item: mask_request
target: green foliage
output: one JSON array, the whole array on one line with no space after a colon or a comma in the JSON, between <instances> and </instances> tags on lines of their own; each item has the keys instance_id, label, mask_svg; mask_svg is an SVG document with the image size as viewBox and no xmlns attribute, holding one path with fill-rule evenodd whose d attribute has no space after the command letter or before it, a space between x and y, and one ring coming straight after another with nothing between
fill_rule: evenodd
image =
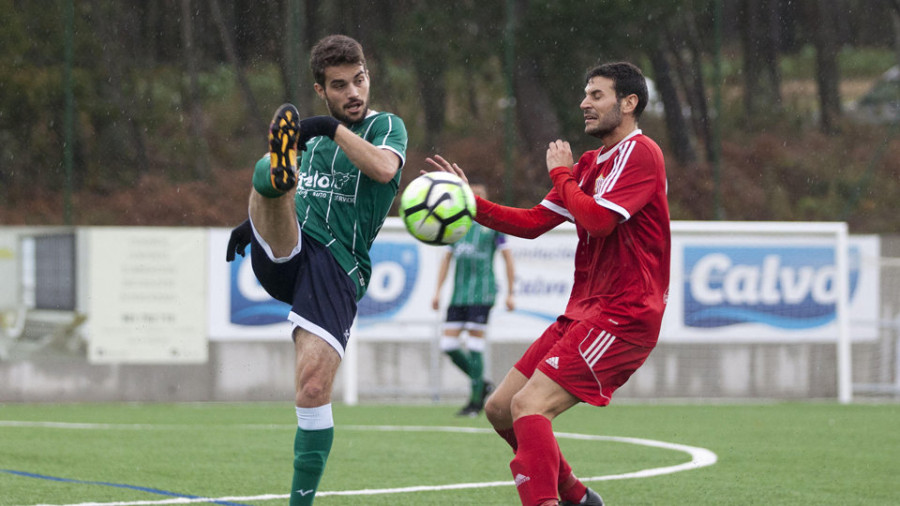
<instances>
[{"instance_id":1,"label":"green foliage","mask_svg":"<svg viewBox=\"0 0 900 506\"><path fill-rule=\"evenodd\" d=\"M838 64L842 77L856 79L868 78L872 79L878 77L890 67L897 64L897 54L889 48L851 47L843 47L838 56ZM794 79L798 80L815 78L815 59L816 55L814 45L806 44L796 53L783 55L779 62L779 69L783 79L788 80Z\"/></svg>"},{"instance_id":2,"label":"green foliage","mask_svg":"<svg viewBox=\"0 0 900 506\"><path fill-rule=\"evenodd\" d=\"M285 96L278 38L282 28L278 5L240 1L224 6L224 18L233 30L241 65L263 119L254 118L206 3L201 3L191 19L199 52L198 97L205 140L194 139L188 100L189 81L181 38L182 18L169 1L75 2L74 90L75 101L75 192L90 206L106 204L104 196L133 190L148 175L179 186L198 178L193 161L199 146L209 146L211 170L227 171L249 166L264 149L265 124L260 124ZM740 34L731 19L723 36L724 108L719 117L724 138L723 163L730 219L844 219L843 209L856 231L892 231L900 227L900 219L887 211L900 196L896 184L898 139L888 138L888 129L842 121L840 134L824 139L817 131L818 102L814 78L815 53L809 39L810 21L798 16L782 28L793 33L798 51L780 55L779 66L786 90L781 109L752 119L744 118ZM479 167L482 177L500 183L505 173L504 149L506 88L505 64L506 2L424 0L399 4L381 3L383 27L356 30L342 24L338 3L309 8L310 38L340 26L366 42L373 77L372 106L403 116L410 133L410 164L418 169L419 160L436 149ZM584 71L598 60L627 59L638 63L650 78L649 49L672 43L671 34L681 34L685 19L697 22L707 96L712 94L712 2L708 0L605 2L595 5L573 0L551 2L517 1L515 52L517 70L532 72L540 89L530 97L547 97L538 115L515 118L521 133L529 123L550 123L554 134L568 139L579 149L594 149L596 141L583 135L580 109ZM0 218L17 224L34 188L52 192L42 200L58 202L62 184L64 0L29 2L0 0L0 179ZM865 18L854 9L847 13L846 40L839 57L840 75L849 82L876 78L897 61L892 48L862 46ZM680 219L710 219L711 168L702 162L689 167L676 167L669 158L673 217ZM526 201L546 191L546 180L530 177L540 172L541 147L517 144L512 158L515 165L529 164L513 187L517 200ZM641 126L670 153L665 124L645 115ZM41 214L25 211L29 220L57 224L62 218L50 207ZM326 112L307 84L302 85L317 114ZM884 141L888 155L877 161L871 153ZM84 207L76 209L76 223L94 213ZM105 208L97 214L114 217L117 213ZM203 225L187 218L174 224ZM219 202L196 202L206 209Z\"/></svg>"},{"instance_id":3,"label":"green foliage","mask_svg":"<svg viewBox=\"0 0 900 506\"><path fill-rule=\"evenodd\" d=\"M875 78L879 77L888 69L898 63L897 57L897 53L889 48L849 47L845 47L839 54L839 67L842 74L848 78Z\"/></svg>"}]
</instances>

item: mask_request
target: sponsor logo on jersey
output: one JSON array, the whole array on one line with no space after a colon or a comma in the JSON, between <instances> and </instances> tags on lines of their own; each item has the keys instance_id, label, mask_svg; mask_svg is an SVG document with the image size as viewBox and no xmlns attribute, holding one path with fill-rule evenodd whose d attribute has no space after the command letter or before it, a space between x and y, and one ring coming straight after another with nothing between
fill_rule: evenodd
<instances>
[{"instance_id":1,"label":"sponsor logo on jersey","mask_svg":"<svg viewBox=\"0 0 900 506\"><path fill-rule=\"evenodd\" d=\"M308 174L301 175L299 183L301 189L309 191L341 190L348 186L348 183L355 179L353 174L339 172L333 173L323 173L316 172Z\"/></svg>"},{"instance_id":2,"label":"sponsor logo on jersey","mask_svg":"<svg viewBox=\"0 0 900 506\"><path fill-rule=\"evenodd\" d=\"M605 177L601 174L596 178L594 188L594 195L601 195L601 190Z\"/></svg>"},{"instance_id":3,"label":"sponsor logo on jersey","mask_svg":"<svg viewBox=\"0 0 900 506\"><path fill-rule=\"evenodd\" d=\"M757 323L785 329L810 329L828 324L836 318L836 305L838 296L834 248L830 246L810 247L688 247L684 248L684 322L688 327L711 328L747 323ZM855 292L859 277L858 267L850 272L850 296ZM858 249L850 248L850 265L858 265Z\"/></svg>"},{"instance_id":4,"label":"sponsor logo on jersey","mask_svg":"<svg viewBox=\"0 0 900 506\"><path fill-rule=\"evenodd\" d=\"M549 357L545 362L549 365L555 369L559 369L559 357Z\"/></svg>"}]
</instances>

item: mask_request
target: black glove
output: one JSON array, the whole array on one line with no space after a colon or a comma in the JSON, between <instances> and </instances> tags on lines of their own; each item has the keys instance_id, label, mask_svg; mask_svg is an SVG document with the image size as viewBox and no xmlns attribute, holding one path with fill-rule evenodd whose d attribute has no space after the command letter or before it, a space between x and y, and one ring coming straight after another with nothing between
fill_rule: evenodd
<instances>
[{"instance_id":1,"label":"black glove","mask_svg":"<svg viewBox=\"0 0 900 506\"><path fill-rule=\"evenodd\" d=\"M226 261L229 262L233 261L236 253L243 257L245 248L251 241L252 235L253 234L250 220L248 219L233 229L230 236L226 253Z\"/></svg>"},{"instance_id":2,"label":"black glove","mask_svg":"<svg viewBox=\"0 0 900 506\"><path fill-rule=\"evenodd\" d=\"M305 149L306 142L310 139L317 136L326 136L333 139L337 129L341 122L333 116L314 116L300 120L300 132L298 145L301 150Z\"/></svg>"}]
</instances>

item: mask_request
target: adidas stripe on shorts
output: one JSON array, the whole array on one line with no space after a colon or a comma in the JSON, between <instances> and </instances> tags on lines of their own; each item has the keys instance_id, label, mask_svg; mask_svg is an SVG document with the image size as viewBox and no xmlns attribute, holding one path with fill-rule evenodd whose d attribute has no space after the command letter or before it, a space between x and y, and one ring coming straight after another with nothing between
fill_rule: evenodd
<instances>
[{"instance_id":1,"label":"adidas stripe on shorts","mask_svg":"<svg viewBox=\"0 0 900 506\"><path fill-rule=\"evenodd\" d=\"M514 367L530 379L536 368L582 401L597 406L607 406L615 390L626 382L631 375L644 363L652 348L637 346L620 339L608 330L585 322L574 321L561 317L549 327L528 349Z\"/></svg>"}]
</instances>

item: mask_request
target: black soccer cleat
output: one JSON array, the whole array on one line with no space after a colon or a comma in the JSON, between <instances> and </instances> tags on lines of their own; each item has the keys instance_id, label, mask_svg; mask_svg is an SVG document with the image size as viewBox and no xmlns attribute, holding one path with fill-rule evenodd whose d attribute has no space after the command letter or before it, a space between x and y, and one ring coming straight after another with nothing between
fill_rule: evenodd
<instances>
[{"instance_id":1,"label":"black soccer cleat","mask_svg":"<svg viewBox=\"0 0 900 506\"><path fill-rule=\"evenodd\" d=\"M495 385L491 381L484 379L483 384L481 395L481 402L482 408L486 401L491 394L495 389Z\"/></svg>"},{"instance_id":2,"label":"black soccer cleat","mask_svg":"<svg viewBox=\"0 0 900 506\"><path fill-rule=\"evenodd\" d=\"M591 489L587 487L586 500L580 503L575 503L568 501L562 501L559 506L604 506L604 502L599 494Z\"/></svg>"},{"instance_id":3,"label":"black soccer cleat","mask_svg":"<svg viewBox=\"0 0 900 506\"><path fill-rule=\"evenodd\" d=\"M469 417L473 418L478 416L483 408L474 402L470 402L458 411L456 415L462 417Z\"/></svg>"},{"instance_id":4,"label":"black soccer cleat","mask_svg":"<svg viewBox=\"0 0 900 506\"><path fill-rule=\"evenodd\" d=\"M300 134L299 115L297 108L289 102L279 107L272 119L269 131L270 177L273 188L283 193L292 190L297 180L297 145Z\"/></svg>"}]
</instances>

